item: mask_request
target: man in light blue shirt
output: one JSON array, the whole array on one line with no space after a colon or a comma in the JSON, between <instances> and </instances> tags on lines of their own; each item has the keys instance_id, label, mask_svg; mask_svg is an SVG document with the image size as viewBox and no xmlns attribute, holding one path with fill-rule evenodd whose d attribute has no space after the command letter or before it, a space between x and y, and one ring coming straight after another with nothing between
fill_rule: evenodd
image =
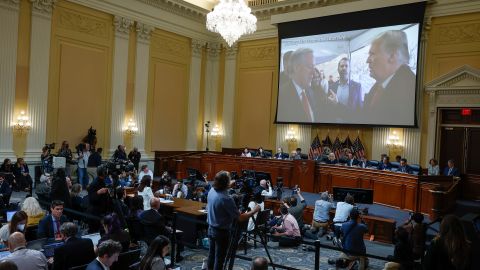
<instances>
[{"instance_id":1,"label":"man in light blue shirt","mask_svg":"<svg viewBox=\"0 0 480 270\"><path fill-rule=\"evenodd\" d=\"M320 236L322 236L327 232L328 226L328 222L330 218L330 210L335 207L334 206L332 202L332 198L333 197L329 196L328 191L326 191L322 193L321 192L320 199L315 202L315 207L313 216L312 227L314 232L318 232L318 229L322 228L322 231Z\"/></svg>"}]
</instances>

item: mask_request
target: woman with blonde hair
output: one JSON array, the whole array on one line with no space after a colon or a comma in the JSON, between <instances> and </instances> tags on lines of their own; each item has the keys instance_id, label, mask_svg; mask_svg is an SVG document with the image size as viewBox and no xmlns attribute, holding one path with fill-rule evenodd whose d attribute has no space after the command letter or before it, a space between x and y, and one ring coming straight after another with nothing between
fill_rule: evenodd
<instances>
[{"instance_id":1,"label":"woman with blonde hair","mask_svg":"<svg viewBox=\"0 0 480 270\"><path fill-rule=\"evenodd\" d=\"M27 214L28 218L28 222L26 226L28 227L31 226L38 225L40 220L45 216L45 212L41 207L38 202L36 198L32 197L27 197L29 198L26 198L22 205L22 206L21 210L25 212Z\"/></svg>"}]
</instances>

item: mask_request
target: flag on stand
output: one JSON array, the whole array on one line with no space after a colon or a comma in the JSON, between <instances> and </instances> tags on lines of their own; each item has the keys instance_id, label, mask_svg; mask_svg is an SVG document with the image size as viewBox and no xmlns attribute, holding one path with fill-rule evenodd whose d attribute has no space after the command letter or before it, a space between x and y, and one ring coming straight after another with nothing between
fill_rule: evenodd
<instances>
[{"instance_id":1,"label":"flag on stand","mask_svg":"<svg viewBox=\"0 0 480 270\"><path fill-rule=\"evenodd\" d=\"M338 136L337 136L332 146L332 151L335 155L336 159L339 159L341 155L342 149L342 144Z\"/></svg>"},{"instance_id":2,"label":"flag on stand","mask_svg":"<svg viewBox=\"0 0 480 270\"><path fill-rule=\"evenodd\" d=\"M331 152L332 142L328 134L325 139L325 140L322 141L322 150L322 154L324 154L323 152L325 152L325 154L328 154Z\"/></svg>"},{"instance_id":3,"label":"flag on stand","mask_svg":"<svg viewBox=\"0 0 480 270\"><path fill-rule=\"evenodd\" d=\"M352 148L355 156L358 158L363 158L365 155L365 149L358 135L357 138L354 140Z\"/></svg>"},{"instance_id":4,"label":"flag on stand","mask_svg":"<svg viewBox=\"0 0 480 270\"><path fill-rule=\"evenodd\" d=\"M353 144L351 140L348 135L347 136L343 143L342 144L343 150L346 151L346 149L347 149L353 153ZM347 153L342 153L345 154Z\"/></svg>"},{"instance_id":5,"label":"flag on stand","mask_svg":"<svg viewBox=\"0 0 480 270\"><path fill-rule=\"evenodd\" d=\"M309 153L309 159L314 159L317 155L321 155L322 151L322 147L318 136L317 134L311 144L311 147Z\"/></svg>"}]
</instances>

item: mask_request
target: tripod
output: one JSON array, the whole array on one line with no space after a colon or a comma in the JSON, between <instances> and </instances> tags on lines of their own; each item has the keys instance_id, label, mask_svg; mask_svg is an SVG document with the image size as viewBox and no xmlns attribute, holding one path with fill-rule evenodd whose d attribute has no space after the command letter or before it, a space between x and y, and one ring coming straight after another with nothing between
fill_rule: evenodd
<instances>
[{"instance_id":1,"label":"tripod","mask_svg":"<svg viewBox=\"0 0 480 270\"><path fill-rule=\"evenodd\" d=\"M227 252L227 255L223 269L232 270L234 265L235 256L238 248L239 243L245 242L249 239L257 243L257 242L261 243L265 250L267 254L270 263L273 269L275 270L272 259L268 250L267 241L266 229L266 225L270 212L269 208L258 213L256 219L252 216L255 226L253 232L255 237L257 235L261 238L258 240L254 237L250 236L247 230L248 222L240 223L236 223L234 233L229 245ZM239 237L241 233L241 237Z\"/></svg>"}]
</instances>

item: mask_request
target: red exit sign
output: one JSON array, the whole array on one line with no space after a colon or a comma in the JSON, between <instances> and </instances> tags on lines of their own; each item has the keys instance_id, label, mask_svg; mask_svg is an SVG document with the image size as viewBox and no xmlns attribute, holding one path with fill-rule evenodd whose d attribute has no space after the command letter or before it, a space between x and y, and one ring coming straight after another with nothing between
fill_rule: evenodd
<instances>
[{"instance_id":1,"label":"red exit sign","mask_svg":"<svg viewBox=\"0 0 480 270\"><path fill-rule=\"evenodd\" d=\"M472 112L472 111L473 110L464 108L462 109L461 110L461 115L464 116L471 116Z\"/></svg>"}]
</instances>

